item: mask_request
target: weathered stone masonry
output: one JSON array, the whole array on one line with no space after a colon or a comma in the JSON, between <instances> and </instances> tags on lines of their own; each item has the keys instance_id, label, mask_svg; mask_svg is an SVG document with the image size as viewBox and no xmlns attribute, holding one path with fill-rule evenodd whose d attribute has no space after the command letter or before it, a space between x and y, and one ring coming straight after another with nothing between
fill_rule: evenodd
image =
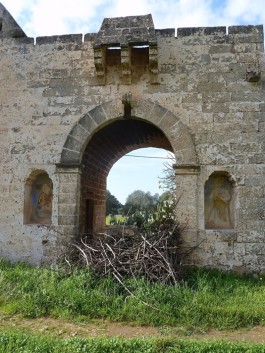
<instances>
[{"instance_id":1,"label":"weathered stone masonry","mask_svg":"<svg viewBox=\"0 0 265 353\"><path fill-rule=\"evenodd\" d=\"M1 147L0 162L0 256L16 261L21 260L36 264L55 262L56 258L75 237L89 230L99 231L104 228L106 177L116 161L128 152L141 147L159 147L174 152L177 161L176 172L177 196L181 195L177 213L180 221L188 224L184 236L184 247L197 246L187 261L193 264L258 273L265 271L265 126L263 32L263 26L239 26L211 28L179 28L175 38L175 29L154 29L151 15L109 19L105 19L98 33L44 37L28 38L4 7L0 3L0 74L1 78L0 97L0 143Z\"/></svg>"}]
</instances>

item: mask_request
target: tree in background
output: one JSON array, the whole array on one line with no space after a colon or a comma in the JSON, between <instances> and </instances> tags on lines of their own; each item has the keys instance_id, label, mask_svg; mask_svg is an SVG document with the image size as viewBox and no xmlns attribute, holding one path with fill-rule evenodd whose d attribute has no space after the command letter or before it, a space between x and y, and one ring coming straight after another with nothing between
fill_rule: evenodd
<instances>
[{"instance_id":1,"label":"tree in background","mask_svg":"<svg viewBox=\"0 0 265 353\"><path fill-rule=\"evenodd\" d=\"M156 208L159 200L159 194L151 195L151 192L145 192L140 190L136 190L127 196L126 202L123 209L123 213L126 217L126 225L135 225L140 229L144 224L148 223L150 216Z\"/></svg>"},{"instance_id":2,"label":"tree in background","mask_svg":"<svg viewBox=\"0 0 265 353\"><path fill-rule=\"evenodd\" d=\"M172 193L168 190L166 191L164 191L159 197L159 203L162 203L169 200L172 196Z\"/></svg>"},{"instance_id":3,"label":"tree in background","mask_svg":"<svg viewBox=\"0 0 265 353\"><path fill-rule=\"evenodd\" d=\"M109 190L107 190L106 193L106 215L110 215L110 214L114 215L119 214L121 209L123 206L117 199L114 195L111 194Z\"/></svg>"},{"instance_id":4,"label":"tree in background","mask_svg":"<svg viewBox=\"0 0 265 353\"><path fill-rule=\"evenodd\" d=\"M155 208L158 202L159 198L159 194L151 195L151 193L149 192L145 192L140 190L136 190L130 194L127 198L123 209L123 212L126 216L127 213L135 213L136 211L145 212L152 212Z\"/></svg>"},{"instance_id":5,"label":"tree in background","mask_svg":"<svg viewBox=\"0 0 265 353\"><path fill-rule=\"evenodd\" d=\"M174 166L176 163L175 156L171 154L168 157L169 160L165 163L164 164L163 173L163 177L160 177L159 180L160 188L165 190L165 191L160 197L160 201L164 201L167 199L174 198L176 190L176 178L175 173Z\"/></svg>"}]
</instances>

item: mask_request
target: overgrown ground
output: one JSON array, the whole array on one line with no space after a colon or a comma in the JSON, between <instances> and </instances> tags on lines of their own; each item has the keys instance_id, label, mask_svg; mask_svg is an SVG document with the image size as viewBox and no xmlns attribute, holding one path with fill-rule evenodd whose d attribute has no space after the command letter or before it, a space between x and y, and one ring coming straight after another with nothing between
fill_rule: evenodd
<instances>
[{"instance_id":1,"label":"overgrown ground","mask_svg":"<svg viewBox=\"0 0 265 353\"><path fill-rule=\"evenodd\" d=\"M53 348L64 344L65 340L73 339L81 347L86 337L91 337L107 347L111 347L114 341L117 346L116 350L97 348L102 352L178 352L179 337L186 337L182 344L191 347L187 337L196 338L242 340L261 343L265 341L265 278L241 278L232 274L226 274L216 270L194 270L187 274L185 281L177 285L164 285L151 283L143 279L127 279L125 284L135 296L129 295L124 287L111 278L99 278L87 269L74 269L71 274L61 269L48 269L32 268L23 264L11 265L4 261L0 261L0 329L2 333L0 340L0 352L15 352L13 342L23 342L29 346L16 352L57 352L56 350L36 350L32 347L44 339L43 348L53 343ZM182 347L181 352L224 352L229 350L221 341L219 349L205 350L211 342L196 343L192 343L197 350L186 350ZM264 346L249 346L249 352L265 352ZM132 341L116 340L110 336L137 337ZM240 342L240 348L231 348L230 352L247 352ZM162 340L169 347L164 350L156 350ZM93 352L93 350L79 350L75 347L71 352ZM130 351L129 345L134 343L138 348ZM60 347L58 352L69 352L64 348ZM127 348L117 348L123 345L129 344ZM201 343L204 350L198 350ZM139 339L143 336L152 338ZM6 348L1 351L1 346Z\"/></svg>"}]
</instances>

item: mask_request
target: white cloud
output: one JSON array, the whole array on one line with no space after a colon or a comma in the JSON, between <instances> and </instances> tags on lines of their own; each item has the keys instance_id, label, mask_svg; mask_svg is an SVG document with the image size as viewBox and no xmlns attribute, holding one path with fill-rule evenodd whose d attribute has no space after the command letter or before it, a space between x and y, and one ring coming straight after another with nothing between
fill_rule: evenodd
<instances>
[{"instance_id":1,"label":"white cloud","mask_svg":"<svg viewBox=\"0 0 265 353\"><path fill-rule=\"evenodd\" d=\"M97 8L106 2L105 0L74 0L76 1L68 0L9 0L2 3L18 22L26 33L30 36L35 36L72 33L71 29L74 28L74 33L84 33L96 30L91 25L98 17ZM28 11L27 21L25 24L20 22L25 18L23 14ZM103 19L99 19L100 24Z\"/></svg>"},{"instance_id":2,"label":"white cloud","mask_svg":"<svg viewBox=\"0 0 265 353\"><path fill-rule=\"evenodd\" d=\"M230 25L233 24L237 24L241 23L246 24L263 24L265 21L265 8L263 0L228 0L224 9L224 17L228 19Z\"/></svg>"},{"instance_id":3,"label":"white cloud","mask_svg":"<svg viewBox=\"0 0 265 353\"><path fill-rule=\"evenodd\" d=\"M261 24L265 22L265 11L264 0L151 0L136 0L132 1L116 0L8 0L2 0L3 4L15 18L24 30L30 36L34 36L58 34L77 33L97 32L104 17L113 17L135 15L152 14L156 28L173 28L186 27L227 25L250 24Z\"/></svg>"}]
</instances>

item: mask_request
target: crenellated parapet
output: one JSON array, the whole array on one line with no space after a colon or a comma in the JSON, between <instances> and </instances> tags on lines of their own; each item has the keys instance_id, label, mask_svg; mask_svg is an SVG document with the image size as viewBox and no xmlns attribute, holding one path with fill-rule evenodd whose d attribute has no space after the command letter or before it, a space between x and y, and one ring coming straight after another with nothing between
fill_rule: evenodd
<instances>
[{"instance_id":1,"label":"crenellated parapet","mask_svg":"<svg viewBox=\"0 0 265 353\"><path fill-rule=\"evenodd\" d=\"M245 71L245 80L249 82L258 82L261 78L261 63L263 59L264 43L263 25L231 26L227 28L223 26L217 27L196 27L178 28L175 38L175 28L155 29L151 15L110 18L105 18L98 33L76 34L45 36L37 37L34 44L34 38L28 38L3 5L0 2L0 39L5 40L5 45L9 45L6 41L11 40L10 45L15 47L20 45L43 46L47 45L56 50L83 50L88 42L92 44L95 72L98 85L105 85L109 66L116 66L120 72L122 83L127 84L132 84L132 73L138 70L141 66L146 68L149 73L149 82L154 83L159 83L158 76L161 70L159 63L160 48L159 43L165 39L173 40L172 45L180 46L183 53L190 46L208 46L208 53L217 61L219 55L232 54L236 56L239 62L244 62L246 66ZM248 58L242 57L245 52Z\"/></svg>"}]
</instances>

